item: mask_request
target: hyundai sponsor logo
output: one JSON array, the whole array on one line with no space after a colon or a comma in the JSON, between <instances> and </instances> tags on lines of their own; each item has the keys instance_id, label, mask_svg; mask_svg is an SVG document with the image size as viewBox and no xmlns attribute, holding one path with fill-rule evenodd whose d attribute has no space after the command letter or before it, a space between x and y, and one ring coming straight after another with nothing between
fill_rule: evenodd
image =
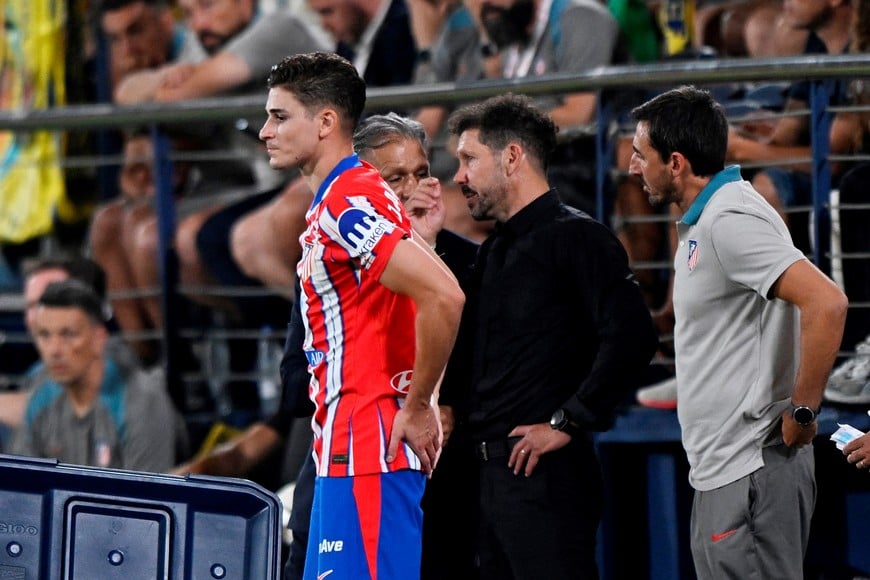
<instances>
[{"instance_id":1,"label":"hyundai sponsor logo","mask_svg":"<svg viewBox=\"0 0 870 580\"><path fill-rule=\"evenodd\" d=\"M393 389L404 395L408 393L411 383L413 372L412 370L406 370L394 375L391 379L391 385Z\"/></svg>"}]
</instances>

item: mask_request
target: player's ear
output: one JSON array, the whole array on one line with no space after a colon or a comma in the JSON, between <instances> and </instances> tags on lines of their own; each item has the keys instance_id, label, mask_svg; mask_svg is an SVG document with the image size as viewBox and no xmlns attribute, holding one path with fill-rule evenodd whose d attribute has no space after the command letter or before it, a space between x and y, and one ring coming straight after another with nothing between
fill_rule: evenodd
<instances>
[{"instance_id":1,"label":"player's ear","mask_svg":"<svg viewBox=\"0 0 870 580\"><path fill-rule=\"evenodd\" d=\"M326 136L336 130L337 130L340 125L340 117L335 109L329 108L325 108L318 113L319 129L319 134L321 138Z\"/></svg>"}]
</instances>

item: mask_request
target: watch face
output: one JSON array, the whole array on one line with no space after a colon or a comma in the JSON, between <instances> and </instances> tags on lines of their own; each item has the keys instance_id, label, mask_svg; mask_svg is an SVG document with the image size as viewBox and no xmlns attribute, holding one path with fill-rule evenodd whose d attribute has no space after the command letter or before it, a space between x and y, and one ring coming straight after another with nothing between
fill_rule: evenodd
<instances>
[{"instance_id":1,"label":"watch face","mask_svg":"<svg viewBox=\"0 0 870 580\"><path fill-rule=\"evenodd\" d=\"M802 407L797 407L792 411L792 415L795 421L800 424L806 426L810 424L815 420L816 416L815 412L809 407L801 406Z\"/></svg>"},{"instance_id":2,"label":"watch face","mask_svg":"<svg viewBox=\"0 0 870 580\"><path fill-rule=\"evenodd\" d=\"M553 429L560 430L564 428L567 423L566 415L564 409L558 409L552 416L550 420L550 425Z\"/></svg>"}]
</instances>

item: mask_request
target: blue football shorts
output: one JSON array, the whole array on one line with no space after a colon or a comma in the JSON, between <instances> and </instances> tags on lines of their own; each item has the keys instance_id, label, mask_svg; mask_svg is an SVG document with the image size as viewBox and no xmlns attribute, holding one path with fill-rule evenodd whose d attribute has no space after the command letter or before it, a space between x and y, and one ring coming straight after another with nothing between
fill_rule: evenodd
<instances>
[{"instance_id":1,"label":"blue football shorts","mask_svg":"<svg viewBox=\"0 0 870 580\"><path fill-rule=\"evenodd\" d=\"M395 472L347 477L317 477L316 481L304 575L304 580L405 580L419 577L422 540L422 511L420 505L427 477L419 471L403 470Z\"/></svg>"}]
</instances>

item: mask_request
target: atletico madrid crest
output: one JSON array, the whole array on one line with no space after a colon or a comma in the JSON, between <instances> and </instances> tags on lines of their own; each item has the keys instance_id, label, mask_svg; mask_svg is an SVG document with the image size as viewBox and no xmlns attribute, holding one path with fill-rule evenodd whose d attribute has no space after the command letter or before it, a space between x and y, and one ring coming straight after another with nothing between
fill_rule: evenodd
<instances>
[{"instance_id":1,"label":"atletico madrid crest","mask_svg":"<svg viewBox=\"0 0 870 580\"><path fill-rule=\"evenodd\" d=\"M699 255L698 244L696 240L689 240L688 268L691 272L694 270L697 264Z\"/></svg>"}]
</instances>

